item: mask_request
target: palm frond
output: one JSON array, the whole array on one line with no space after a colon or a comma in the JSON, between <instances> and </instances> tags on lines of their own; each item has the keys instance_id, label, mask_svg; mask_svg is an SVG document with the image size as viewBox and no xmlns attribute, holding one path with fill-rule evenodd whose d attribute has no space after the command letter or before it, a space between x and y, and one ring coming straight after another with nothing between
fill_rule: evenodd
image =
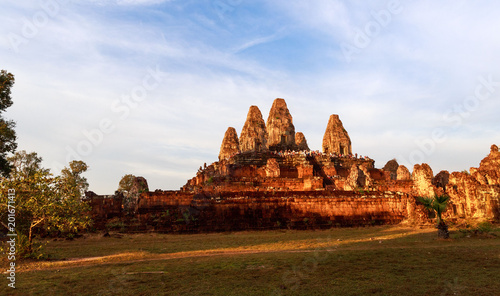
<instances>
[{"instance_id":1,"label":"palm frond","mask_svg":"<svg viewBox=\"0 0 500 296\"><path fill-rule=\"evenodd\" d=\"M427 210L436 212L437 218L437 223L439 224L442 220L442 216L441 214L446 210L448 202L450 198L448 195L434 195L434 197L417 197L418 200Z\"/></svg>"},{"instance_id":2,"label":"palm frond","mask_svg":"<svg viewBox=\"0 0 500 296\"><path fill-rule=\"evenodd\" d=\"M418 196L417 198L420 203L422 203L422 204L425 208L429 210L433 210L433 198L427 197Z\"/></svg>"},{"instance_id":3,"label":"palm frond","mask_svg":"<svg viewBox=\"0 0 500 296\"><path fill-rule=\"evenodd\" d=\"M434 199L437 203L442 204L447 204L448 200L449 202L450 196L446 195L441 195L439 196L435 196Z\"/></svg>"}]
</instances>

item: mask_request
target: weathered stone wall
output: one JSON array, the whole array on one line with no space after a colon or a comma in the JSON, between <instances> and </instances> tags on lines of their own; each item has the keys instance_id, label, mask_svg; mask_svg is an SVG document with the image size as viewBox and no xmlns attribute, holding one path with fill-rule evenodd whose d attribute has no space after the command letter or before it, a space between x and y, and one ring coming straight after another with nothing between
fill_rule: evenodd
<instances>
[{"instance_id":1,"label":"weathered stone wall","mask_svg":"<svg viewBox=\"0 0 500 296\"><path fill-rule=\"evenodd\" d=\"M460 172L454 172L449 177L449 182L446 186L446 192L450 197L450 210L445 213L445 217L470 218L475 219L473 218L500 219L500 214L499 206L500 204L500 185L482 185L474 178L468 174Z\"/></svg>"},{"instance_id":2,"label":"weathered stone wall","mask_svg":"<svg viewBox=\"0 0 500 296\"><path fill-rule=\"evenodd\" d=\"M167 231L214 231L232 229L287 227L312 227L330 225L361 225L397 223L404 220L417 223L430 222L428 214L417 201L418 196L430 197L445 194L450 196L449 207L443 215L446 219L500 219L500 152L496 145L491 146L489 155L481 161L479 168L471 168L470 173L442 171L435 176L430 166L426 164L415 164L412 173L392 159L383 169L375 169L373 159L352 155L351 141L338 116L331 115L323 140L323 153L308 150L307 143L302 133L295 134L293 120L284 100L278 98L273 104L266 124L258 107L251 106L239 139L234 128L229 128L222 143L218 162L200 168L194 178L190 179L180 191L160 191L143 193L137 201L135 211L143 224L163 228ZM95 219L101 221L122 214L122 198L108 199L94 196L89 198Z\"/></svg>"},{"instance_id":3,"label":"weathered stone wall","mask_svg":"<svg viewBox=\"0 0 500 296\"><path fill-rule=\"evenodd\" d=\"M92 199L88 201L92 209L92 213L94 217L105 218L105 219L110 218L114 216L120 216L122 212L122 198L101 198L97 197Z\"/></svg>"},{"instance_id":4,"label":"weathered stone wall","mask_svg":"<svg viewBox=\"0 0 500 296\"><path fill-rule=\"evenodd\" d=\"M318 188L323 188L327 185L331 186L335 185L334 189L350 189L344 186L344 182L335 182L335 178L345 179L349 175L352 166L358 166L364 173L360 175L360 187L372 187L371 173L375 162L371 159L361 159L353 157L335 157L319 154L307 155L301 152L282 155L269 151L267 152L247 152L238 154L227 160L216 162L199 171L195 177L187 182L183 189L184 191L205 190L209 187L216 187L220 191L228 191L241 190L246 191L254 189L238 186L243 183L249 184L253 187L261 185L260 190L269 190L263 184L267 184L271 187L281 187L286 191L286 187L272 185L273 182L281 182L276 178L296 179L288 190L314 190ZM321 177L325 183L319 184L316 180L311 187L311 179ZM266 177L268 180L263 181Z\"/></svg>"},{"instance_id":5,"label":"weathered stone wall","mask_svg":"<svg viewBox=\"0 0 500 296\"><path fill-rule=\"evenodd\" d=\"M91 216L94 222L94 227L100 228L104 226L107 220L116 217L121 217L123 214L123 196L120 192L119 194L112 196L101 196L94 194L85 201L89 203L91 210Z\"/></svg>"},{"instance_id":6,"label":"weathered stone wall","mask_svg":"<svg viewBox=\"0 0 500 296\"><path fill-rule=\"evenodd\" d=\"M141 195L139 212L141 221L148 221L151 215L156 215L168 209L180 211L186 225L183 229L193 231L207 231L251 229L284 227L295 228L314 228L338 226L349 226L387 224L399 223L408 217L408 195L386 192L370 192L365 194L343 191L327 191L315 192L307 191L287 192L279 191L257 192L246 192L202 193L189 195L174 192L150 193ZM179 223L174 228L170 219L163 224L159 225L159 230L166 231L175 230Z\"/></svg>"},{"instance_id":7,"label":"weathered stone wall","mask_svg":"<svg viewBox=\"0 0 500 296\"><path fill-rule=\"evenodd\" d=\"M137 204L136 212L142 225L162 225L164 231L180 231L187 228L191 231L214 231L228 229L267 228L287 226L301 228L340 225L362 225L384 223L396 223L404 220L417 223L430 222L428 214L417 201L416 196L432 196L437 193L450 195L449 207L443 215L445 219L500 219L500 185L496 177L500 171L497 167L498 152L492 148L492 153L482 162L480 168L471 168L470 172L441 172L435 176L428 164L415 165L411 176L405 167L399 166L395 180L390 171L373 168L373 161L350 158L334 158L322 155L311 156L297 155L277 156L273 153L252 153L211 165L201 170L189 183L199 184L194 190L149 192L141 194ZM121 215L121 198L102 198L88 196L92 206L94 218L102 224L106 219ZM157 215L170 211L177 216L162 221ZM179 222L189 218L191 222L188 226Z\"/></svg>"},{"instance_id":8,"label":"weathered stone wall","mask_svg":"<svg viewBox=\"0 0 500 296\"><path fill-rule=\"evenodd\" d=\"M154 192L150 192L144 193L140 196L138 204L138 211L142 211L146 209L147 211L151 211L160 210L166 206L185 206L190 204L195 196L196 194L177 191L156 191Z\"/></svg>"}]
</instances>

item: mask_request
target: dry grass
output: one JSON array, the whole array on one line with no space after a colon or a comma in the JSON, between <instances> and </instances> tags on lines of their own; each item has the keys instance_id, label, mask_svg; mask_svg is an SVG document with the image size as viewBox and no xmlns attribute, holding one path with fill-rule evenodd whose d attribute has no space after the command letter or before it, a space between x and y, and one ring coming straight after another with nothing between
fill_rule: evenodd
<instances>
[{"instance_id":1,"label":"dry grass","mask_svg":"<svg viewBox=\"0 0 500 296\"><path fill-rule=\"evenodd\" d=\"M436 229L416 229L397 226L339 229L316 231L272 231L182 235L140 234L106 238L94 235L72 241L52 241L46 246L55 261L33 262L18 262L23 271L17 274L18 286L14 294L6 285L0 286L0 294L5 295L148 295L428 295L497 295L500 290L500 239L496 236L472 236L455 235L451 240L436 240Z\"/></svg>"}]
</instances>

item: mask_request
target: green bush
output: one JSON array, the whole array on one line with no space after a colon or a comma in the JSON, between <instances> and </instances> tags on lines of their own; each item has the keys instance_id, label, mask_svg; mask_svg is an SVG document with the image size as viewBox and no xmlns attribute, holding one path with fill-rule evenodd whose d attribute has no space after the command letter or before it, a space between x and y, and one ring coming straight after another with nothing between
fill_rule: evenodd
<instances>
[{"instance_id":1,"label":"green bush","mask_svg":"<svg viewBox=\"0 0 500 296\"><path fill-rule=\"evenodd\" d=\"M43 251L44 244L38 241L33 241L30 246L29 240L27 236L23 234L18 232L16 238L15 236L16 242L16 258L37 259L45 259L48 257ZM0 253L5 254L9 253L10 246L5 241L0 247Z\"/></svg>"},{"instance_id":2,"label":"green bush","mask_svg":"<svg viewBox=\"0 0 500 296\"><path fill-rule=\"evenodd\" d=\"M490 222L486 221L485 221L478 224L475 229L476 230L479 232L484 233L489 233L493 231L493 226Z\"/></svg>"},{"instance_id":3,"label":"green bush","mask_svg":"<svg viewBox=\"0 0 500 296\"><path fill-rule=\"evenodd\" d=\"M478 223L475 227L473 227L468 223L465 225L466 229L459 229L459 231L460 235L456 236L455 238L475 236L485 234L495 236L497 234L493 233L495 229L494 225L487 221L483 221L485 222Z\"/></svg>"},{"instance_id":4,"label":"green bush","mask_svg":"<svg viewBox=\"0 0 500 296\"><path fill-rule=\"evenodd\" d=\"M123 231L125 228L125 223L118 218L113 218L107 222L105 226L108 231L114 230L117 231Z\"/></svg>"}]
</instances>

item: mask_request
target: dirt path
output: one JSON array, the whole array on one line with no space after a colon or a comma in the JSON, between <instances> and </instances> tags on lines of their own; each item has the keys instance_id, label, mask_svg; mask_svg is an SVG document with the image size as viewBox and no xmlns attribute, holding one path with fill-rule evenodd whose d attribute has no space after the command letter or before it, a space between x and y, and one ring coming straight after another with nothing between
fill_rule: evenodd
<instances>
[{"instance_id":1,"label":"dirt path","mask_svg":"<svg viewBox=\"0 0 500 296\"><path fill-rule=\"evenodd\" d=\"M145 252L135 252L123 253L112 255L81 258L72 258L64 260L55 261L27 262L24 266L21 262L19 272L26 272L52 270L56 270L72 268L107 265L114 264L127 264L153 261L170 260L190 258L225 256L233 256L254 254L275 253L303 253L326 252L374 250L384 248L402 249L429 248L456 246L462 245L462 242L425 245L420 244L414 245L388 245L384 240L389 238L380 237L370 238L344 241L338 240L325 244L320 244L303 248L296 248L280 249L275 246L269 246L269 249L240 249L236 248L187 251L183 252L156 254ZM493 244L498 245L498 240L494 239L490 240L483 240L482 245ZM357 245L347 245L353 243L359 243L361 242L371 242L370 244L361 246Z\"/></svg>"},{"instance_id":2,"label":"dirt path","mask_svg":"<svg viewBox=\"0 0 500 296\"><path fill-rule=\"evenodd\" d=\"M66 260L47 262L42 262L34 266L29 266L25 268L21 268L19 272L43 271L48 270L56 270L83 267L116 264L125 264L155 261L179 259L205 257L243 255L265 253L308 253L320 251L323 252L328 252L335 251L335 249L309 250L234 250L222 251L216 250L185 252L162 254L152 255L150 254L141 258L140 253L126 254L80 258L73 258ZM139 259L126 259L132 255L139 255Z\"/></svg>"}]
</instances>

